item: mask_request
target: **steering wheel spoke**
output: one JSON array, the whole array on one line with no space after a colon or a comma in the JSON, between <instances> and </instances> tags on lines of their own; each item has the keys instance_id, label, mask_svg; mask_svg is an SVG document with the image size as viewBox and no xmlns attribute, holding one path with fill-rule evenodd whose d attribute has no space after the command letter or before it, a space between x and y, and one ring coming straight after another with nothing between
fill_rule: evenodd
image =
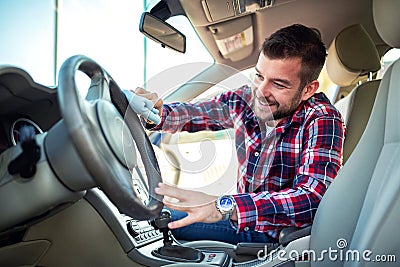
<instances>
[{"instance_id":1,"label":"steering wheel spoke","mask_svg":"<svg viewBox=\"0 0 400 267\"><path fill-rule=\"evenodd\" d=\"M87 94L85 98L88 101L92 101L100 99L106 100L110 102L111 102L110 89L110 77L105 73L102 75L98 75L100 74L94 75L91 79L91 83Z\"/></svg>"}]
</instances>

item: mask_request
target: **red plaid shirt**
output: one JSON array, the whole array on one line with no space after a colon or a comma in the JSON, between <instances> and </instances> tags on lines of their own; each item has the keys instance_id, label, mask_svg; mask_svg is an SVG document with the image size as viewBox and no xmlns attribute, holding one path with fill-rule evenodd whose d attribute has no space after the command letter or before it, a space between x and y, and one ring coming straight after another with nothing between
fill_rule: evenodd
<instances>
[{"instance_id":1,"label":"red plaid shirt","mask_svg":"<svg viewBox=\"0 0 400 267\"><path fill-rule=\"evenodd\" d=\"M204 130L219 130L229 128L235 128L235 141L239 163L238 176L238 193L235 197L238 219L237 230L242 231L254 230L263 232L276 239L281 229L286 226L304 227L311 224L318 206L322 197L335 177L342 164L342 152L344 137L344 124L341 115L331 104L323 93L318 93L300 105L291 117L285 118L278 123L272 132L262 131L255 115L252 110L252 97L251 88L246 85L236 90L223 93L208 101L193 104L185 103L174 103L163 106L162 122L153 129L171 132L185 131L192 132Z\"/></svg>"}]
</instances>

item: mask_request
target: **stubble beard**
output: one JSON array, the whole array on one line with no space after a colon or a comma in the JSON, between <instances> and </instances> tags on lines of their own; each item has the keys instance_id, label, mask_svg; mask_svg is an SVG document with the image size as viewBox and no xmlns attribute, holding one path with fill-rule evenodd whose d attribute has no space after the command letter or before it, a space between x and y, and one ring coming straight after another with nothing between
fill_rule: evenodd
<instances>
[{"instance_id":1,"label":"stubble beard","mask_svg":"<svg viewBox=\"0 0 400 267\"><path fill-rule=\"evenodd\" d=\"M273 100L268 100L264 97L257 97L254 89L253 94L253 103L254 113L259 120L264 123L272 122L274 121L278 121L293 114L300 104L301 102L301 92L302 91L298 90L288 106L281 106L277 101ZM263 104L268 103L269 107L256 102L260 100ZM276 107L276 110L273 112L271 111L271 107Z\"/></svg>"}]
</instances>

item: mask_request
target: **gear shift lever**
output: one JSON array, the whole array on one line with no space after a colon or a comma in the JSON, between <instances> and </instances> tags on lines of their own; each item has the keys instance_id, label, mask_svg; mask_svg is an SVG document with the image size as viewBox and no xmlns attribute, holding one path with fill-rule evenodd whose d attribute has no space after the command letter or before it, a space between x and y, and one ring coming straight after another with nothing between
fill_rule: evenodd
<instances>
[{"instance_id":1,"label":"gear shift lever","mask_svg":"<svg viewBox=\"0 0 400 267\"><path fill-rule=\"evenodd\" d=\"M176 245L173 245L169 235L169 231L168 224L171 220L171 216L169 210L163 210L158 218L154 219L151 223L153 227L163 233L163 241L164 245L161 247L152 251L152 254L155 256L173 261L186 262L200 262L204 259L204 254L198 250L193 248Z\"/></svg>"},{"instance_id":2,"label":"gear shift lever","mask_svg":"<svg viewBox=\"0 0 400 267\"><path fill-rule=\"evenodd\" d=\"M167 210L162 210L162 211L159 217L155 219L151 222L152 226L157 230L159 230L162 234L163 232L163 238L164 246L173 244L169 236L169 232L168 223L171 222L171 215L169 211Z\"/></svg>"}]
</instances>

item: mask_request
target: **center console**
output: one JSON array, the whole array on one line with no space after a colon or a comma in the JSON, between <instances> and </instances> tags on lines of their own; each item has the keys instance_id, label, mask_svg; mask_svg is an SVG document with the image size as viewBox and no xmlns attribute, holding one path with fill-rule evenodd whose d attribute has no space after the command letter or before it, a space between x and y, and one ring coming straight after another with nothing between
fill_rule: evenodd
<instances>
[{"instance_id":1,"label":"center console","mask_svg":"<svg viewBox=\"0 0 400 267\"><path fill-rule=\"evenodd\" d=\"M139 265L144 266L193 266L197 265L204 266L237 267L259 266L268 267L285 267L301 265L309 266L307 259L300 258L295 260L279 257L283 255L289 255L293 251L302 251L309 248L311 227L301 229L291 228L286 228L281 231L279 243L241 243L234 245L216 241L202 240L182 243L174 239L167 227L170 217L162 212L158 218L150 221L139 221L120 213L100 189L95 188L87 191L85 198L87 203L91 205L107 225L112 232L112 236L116 238L118 249L122 249L123 254L127 256L128 263L122 266L135 266Z\"/></svg>"},{"instance_id":2,"label":"center console","mask_svg":"<svg viewBox=\"0 0 400 267\"><path fill-rule=\"evenodd\" d=\"M126 221L127 229L131 237L133 237L135 241L136 245L136 247L140 247L149 243L151 243L161 239L163 236L161 232L154 229L154 227L147 221L140 221L134 220L128 217L126 217Z\"/></svg>"},{"instance_id":3,"label":"center console","mask_svg":"<svg viewBox=\"0 0 400 267\"><path fill-rule=\"evenodd\" d=\"M221 266L225 267L232 266L232 259L224 250L204 249L195 249L181 244L172 238L170 232L166 226L170 220L169 216L163 212L160 217L152 221L139 221L119 213L117 209L99 189L91 189L84 198L96 209L113 232L125 252L132 261L139 263L145 266L162 266L180 262L201 264L207 264L211 266Z\"/></svg>"}]
</instances>

